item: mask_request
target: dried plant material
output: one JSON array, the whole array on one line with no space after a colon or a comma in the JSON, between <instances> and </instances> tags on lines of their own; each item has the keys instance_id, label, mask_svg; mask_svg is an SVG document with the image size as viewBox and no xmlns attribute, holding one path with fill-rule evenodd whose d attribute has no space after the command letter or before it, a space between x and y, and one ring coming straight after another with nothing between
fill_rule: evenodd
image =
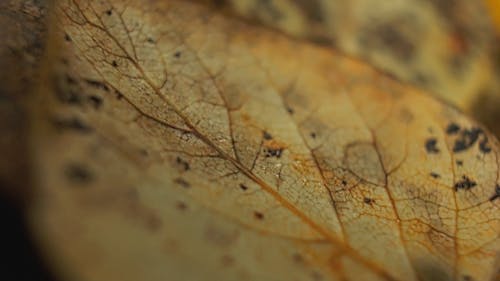
<instances>
[{"instance_id":1,"label":"dried plant material","mask_svg":"<svg viewBox=\"0 0 500 281\"><path fill-rule=\"evenodd\" d=\"M48 261L62 280L121 280L125 281L196 280L494 280L498 267L500 244L498 239L500 215L499 145L495 136L451 107L410 86L402 84L364 64L333 51L244 22L203 5L183 0L142 1L54 0L53 19L39 85L32 99L32 138L36 191L28 213L31 226Z\"/></svg>"},{"instance_id":2,"label":"dried plant material","mask_svg":"<svg viewBox=\"0 0 500 281\"><path fill-rule=\"evenodd\" d=\"M247 17L257 20L300 38L307 38L328 46L333 46L348 54L363 58L400 79L423 88L460 108L482 122L498 136L500 135L500 70L500 59L497 39L494 26L483 1L457 0L391 0L387 1L367 0L344 1L318 0L311 1L297 0L271 0L267 1L251 0L229 0L225 1L211 1Z\"/></svg>"}]
</instances>

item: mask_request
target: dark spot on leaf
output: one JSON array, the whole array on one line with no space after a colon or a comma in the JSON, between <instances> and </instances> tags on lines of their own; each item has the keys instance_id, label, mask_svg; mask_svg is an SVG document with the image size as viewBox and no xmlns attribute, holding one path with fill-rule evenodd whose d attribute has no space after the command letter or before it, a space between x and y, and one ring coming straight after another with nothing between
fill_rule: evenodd
<instances>
[{"instance_id":1,"label":"dark spot on leaf","mask_svg":"<svg viewBox=\"0 0 500 281\"><path fill-rule=\"evenodd\" d=\"M69 164L65 167L64 172L65 176L71 181L80 184L86 184L90 183L93 179L93 176L87 167L81 164L76 163L73 163Z\"/></svg>"},{"instance_id":2,"label":"dark spot on leaf","mask_svg":"<svg viewBox=\"0 0 500 281\"><path fill-rule=\"evenodd\" d=\"M181 211L183 211L187 209L187 205L183 202L182 201L178 201L176 204L176 208Z\"/></svg>"},{"instance_id":3,"label":"dark spot on leaf","mask_svg":"<svg viewBox=\"0 0 500 281\"><path fill-rule=\"evenodd\" d=\"M483 131L483 130L479 128L473 128L471 129L466 129L461 132L460 137L455 140L453 151L455 153L463 151L473 146L478 139L481 133L482 135Z\"/></svg>"},{"instance_id":4,"label":"dark spot on leaf","mask_svg":"<svg viewBox=\"0 0 500 281\"><path fill-rule=\"evenodd\" d=\"M287 105L286 109L288 113L292 115L293 113L294 115L294 111L293 108L292 108L288 106Z\"/></svg>"},{"instance_id":5,"label":"dark spot on leaf","mask_svg":"<svg viewBox=\"0 0 500 281\"><path fill-rule=\"evenodd\" d=\"M429 138L425 143L425 147L427 152L430 153L434 154L439 153L439 149L437 147L437 140L434 138Z\"/></svg>"},{"instance_id":6,"label":"dark spot on leaf","mask_svg":"<svg viewBox=\"0 0 500 281\"><path fill-rule=\"evenodd\" d=\"M480 151L486 154L487 153L491 152L491 148L488 143L488 138L486 137L484 137L482 141L479 144Z\"/></svg>"},{"instance_id":7,"label":"dark spot on leaf","mask_svg":"<svg viewBox=\"0 0 500 281\"><path fill-rule=\"evenodd\" d=\"M180 51L176 51L174 54L175 59L176 58L180 58L182 54Z\"/></svg>"},{"instance_id":8,"label":"dark spot on leaf","mask_svg":"<svg viewBox=\"0 0 500 281\"><path fill-rule=\"evenodd\" d=\"M265 156L266 157L273 157L280 158L283 152L283 148L266 148L265 150L264 148Z\"/></svg>"},{"instance_id":9,"label":"dark spot on leaf","mask_svg":"<svg viewBox=\"0 0 500 281\"><path fill-rule=\"evenodd\" d=\"M188 162L179 157L176 157L176 163L181 166L184 171L186 171L190 170L190 166Z\"/></svg>"},{"instance_id":10,"label":"dark spot on leaf","mask_svg":"<svg viewBox=\"0 0 500 281\"><path fill-rule=\"evenodd\" d=\"M53 118L51 121L52 123L57 129L62 130L70 130L77 131L83 133L89 133L93 131L93 129L88 125L76 117L72 117L74 118Z\"/></svg>"},{"instance_id":11,"label":"dark spot on leaf","mask_svg":"<svg viewBox=\"0 0 500 281\"><path fill-rule=\"evenodd\" d=\"M66 33L64 36L65 41L70 42L72 41L71 37Z\"/></svg>"},{"instance_id":12,"label":"dark spot on leaf","mask_svg":"<svg viewBox=\"0 0 500 281\"><path fill-rule=\"evenodd\" d=\"M153 38L149 37L148 36L147 41L149 43L153 43L151 44L155 43L155 40Z\"/></svg>"},{"instance_id":13,"label":"dark spot on leaf","mask_svg":"<svg viewBox=\"0 0 500 281\"><path fill-rule=\"evenodd\" d=\"M123 98L123 94L117 90L115 90L116 97L119 101L120 100Z\"/></svg>"},{"instance_id":14,"label":"dark spot on leaf","mask_svg":"<svg viewBox=\"0 0 500 281\"><path fill-rule=\"evenodd\" d=\"M174 179L174 183L178 184L179 185L184 188L190 188L191 186L189 182L188 182L184 179L179 177L179 178Z\"/></svg>"},{"instance_id":15,"label":"dark spot on leaf","mask_svg":"<svg viewBox=\"0 0 500 281\"><path fill-rule=\"evenodd\" d=\"M454 185L455 191L457 191L461 189L466 190L468 190L476 186L477 184L476 182L467 177L468 176L463 175L461 180Z\"/></svg>"},{"instance_id":16,"label":"dark spot on leaf","mask_svg":"<svg viewBox=\"0 0 500 281\"><path fill-rule=\"evenodd\" d=\"M248 190L248 187L246 185L242 184L239 185L240 189L242 189L244 191Z\"/></svg>"},{"instance_id":17,"label":"dark spot on leaf","mask_svg":"<svg viewBox=\"0 0 500 281\"><path fill-rule=\"evenodd\" d=\"M272 139L272 135L267 132L268 131L264 131L263 134L263 138L266 140L270 140Z\"/></svg>"},{"instance_id":18,"label":"dark spot on leaf","mask_svg":"<svg viewBox=\"0 0 500 281\"><path fill-rule=\"evenodd\" d=\"M341 181L342 185L345 185L343 186L347 185L347 181L346 180L343 180Z\"/></svg>"},{"instance_id":19,"label":"dark spot on leaf","mask_svg":"<svg viewBox=\"0 0 500 281\"><path fill-rule=\"evenodd\" d=\"M85 79L84 81L89 85L95 88L101 89L105 91L109 91L109 87L104 83L100 81L89 79Z\"/></svg>"},{"instance_id":20,"label":"dark spot on leaf","mask_svg":"<svg viewBox=\"0 0 500 281\"><path fill-rule=\"evenodd\" d=\"M297 253L294 253L292 256L293 261L297 263L303 263L304 261L304 259L301 254Z\"/></svg>"},{"instance_id":21,"label":"dark spot on leaf","mask_svg":"<svg viewBox=\"0 0 500 281\"><path fill-rule=\"evenodd\" d=\"M456 160L456 164L459 166L462 166L463 165L463 161L461 160Z\"/></svg>"},{"instance_id":22,"label":"dark spot on leaf","mask_svg":"<svg viewBox=\"0 0 500 281\"><path fill-rule=\"evenodd\" d=\"M100 108L102 104L102 98L98 96L92 95L88 97L89 100L92 105L96 110Z\"/></svg>"},{"instance_id":23,"label":"dark spot on leaf","mask_svg":"<svg viewBox=\"0 0 500 281\"><path fill-rule=\"evenodd\" d=\"M112 66L116 68L117 66L118 68L118 63L114 60L112 62Z\"/></svg>"},{"instance_id":24,"label":"dark spot on leaf","mask_svg":"<svg viewBox=\"0 0 500 281\"><path fill-rule=\"evenodd\" d=\"M457 134L460 130L460 126L457 124L452 122L452 123L449 124L446 129L446 133L450 135L455 134Z\"/></svg>"},{"instance_id":25,"label":"dark spot on leaf","mask_svg":"<svg viewBox=\"0 0 500 281\"><path fill-rule=\"evenodd\" d=\"M359 39L360 43L367 48L374 49L378 49L391 54L392 55L403 61L409 61L414 57L415 51L415 45L409 37L410 32L405 32L404 29L409 27L410 25L406 19L396 19L381 23L376 23L370 22L370 26L364 27L363 30L364 31Z\"/></svg>"},{"instance_id":26,"label":"dark spot on leaf","mask_svg":"<svg viewBox=\"0 0 500 281\"><path fill-rule=\"evenodd\" d=\"M494 194L489 198L489 201L493 202L494 201L499 198L500 198L500 186L498 183L495 188Z\"/></svg>"},{"instance_id":27,"label":"dark spot on leaf","mask_svg":"<svg viewBox=\"0 0 500 281\"><path fill-rule=\"evenodd\" d=\"M264 219L264 215L260 212L256 211L254 213L254 217L259 220L260 220Z\"/></svg>"},{"instance_id":28,"label":"dark spot on leaf","mask_svg":"<svg viewBox=\"0 0 500 281\"><path fill-rule=\"evenodd\" d=\"M315 132L311 132L310 135L311 138L315 139L317 136Z\"/></svg>"},{"instance_id":29,"label":"dark spot on leaf","mask_svg":"<svg viewBox=\"0 0 500 281\"><path fill-rule=\"evenodd\" d=\"M112 10L110 9L108 10L106 10L105 13L109 16L113 15L112 14Z\"/></svg>"},{"instance_id":30,"label":"dark spot on leaf","mask_svg":"<svg viewBox=\"0 0 500 281\"><path fill-rule=\"evenodd\" d=\"M440 178L440 175L434 172L432 172L430 173L431 177L432 177L436 179Z\"/></svg>"},{"instance_id":31,"label":"dark spot on leaf","mask_svg":"<svg viewBox=\"0 0 500 281\"><path fill-rule=\"evenodd\" d=\"M365 204L371 205L376 202L375 201L375 200L371 198L367 197L365 197L363 201Z\"/></svg>"}]
</instances>

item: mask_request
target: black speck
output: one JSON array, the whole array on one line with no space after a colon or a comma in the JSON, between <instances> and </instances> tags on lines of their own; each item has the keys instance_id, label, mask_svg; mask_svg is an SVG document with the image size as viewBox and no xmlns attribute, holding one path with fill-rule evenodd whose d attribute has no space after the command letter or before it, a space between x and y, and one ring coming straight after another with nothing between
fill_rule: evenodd
<instances>
[{"instance_id":1,"label":"black speck","mask_svg":"<svg viewBox=\"0 0 500 281\"><path fill-rule=\"evenodd\" d=\"M367 197L365 197L363 201L364 201L365 204L371 205L376 202L375 201L375 200L371 198Z\"/></svg>"},{"instance_id":2,"label":"black speck","mask_svg":"<svg viewBox=\"0 0 500 281\"><path fill-rule=\"evenodd\" d=\"M289 114L293 115L294 113L294 112L293 108L287 106L286 109Z\"/></svg>"},{"instance_id":3,"label":"black speck","mask_svg":"<svg viewBox=\"0 0 500 281\"><path fill-rule=\"evenodd\" d=\"M149 43L153 43L151 44L155 43L155 40L153 38L149 37L148 36L147 41Z\"/></svg>"},{"instance_id":4,"label":"black speck","mask_svg":"<svg viewBox=\"0 0 500 281\"><path fill-rule=\"evenodd\" d=\"M436 145L437 145L437 140L434 138L430 138L425 142L425 146L426 150L428 153L432 153L434 154L439 153L439 150Z\"/></svg>"},{"instance_id":5,"label":"black speck","mask_svg":"<svg viewBox=\"0 0 500 281\"><path fill-rule=\"evenodd\" d=\"M315 132L311 132L310 135L311 138L315 139L317 136Z\"/></svg>"},{"instance_id":6,"label":"black speck","mask_svg":"<svg viewBox=\"0 0 500 281\"><path fill-rule=\"evenodd\" d=\"M279 158L281 157L283 152L283 148L268 148L264 150L265 154L265 157L274 157Z\"/></svg>"},{"instance_id":7,"label":"black speck","mask_svg":"<svg viewBox=\"0 0 500 281\"><path fill-rule=\"evenodd\" d=\"M112 10L110 9L108 11L107 9L105 13L107 14L105 15L111 16L112 14Z\"/></svg>"},{"instance_id":8,"label":"black speck","mask_svg":"<svg viewBox=\"0 0 500 281\"><path fill-rule=\"evenodd\" d=\"M457 153L465 150L473 146L478 139L481 133L482 135L483 131L483 130L479 128L474 128L470 129L466 129L462 131L460 137L455 141L453 149L453 152Z\"/></svg>"},{"instance_id":9,"label":"black speck","mask_svg":"<svg viewBox=\"0 0 500 281\"><path fill-rule=\"evenodd\" d=\"M190 170L190 166L188 162L179 157L176 158L176 163L182 167L184 171L186 171Z\"/></svg>"},{"instance_id":10,"label":"black speck","mask_svg":"<svg viewBox=\"0 0 500 281\"><path fill-rule=\"evenodd\" d=\"M486 154L487 153L491 152L491 148L488 143L488 139L487 137L483 137L485 138L479 143L479 147L480 151Z\"/></svg>"},{"instance_id":11,"label":"black speck","mask_svg":"<svg viewBox=\"0 0 500 281\"><path fill-rule=\"evenodd\" d=\"M457 134L460 130L460 126L458 124L454 123L450 123L447 128L446 131L446 133L450 135L455 134Z\"/></svg>"},{"instance_id":12,"label":"black speck","mask_svg":"<svg viewBox=\"0 0 500 281\"><path fill-rule=\"evenodd\" d=\"M100 108L102 104L102 98L98 96L92 95L88 97L89 100L92 105L96 110Z\"/></svg>"},{"instance_id":13,"label":"black speck","mask_svg":"<svg viewBox=\"0 0 500 281\"><path fill-rule=\"evenodd\" d=\"M107 91L109 91L109 87L104 83L96 80L88 79L83 80L89 85L95 88L101 89Z\"/></svg>"},{"instance_id":14,"label":"black speck","mask_svg":"<svg viewBox=\"0 0 500 281\"><path fill-rule=\"evenodd\" d=\"M67 34L66 33L64 37L65 41L70 42L72 41L71 37Z\"/></svg>"},{"instance_id":15,"label":"black speck","mask_svg":"<svg viewBox=\"0 0 500 281\"><path fill-rule=\"evenodd\" d=\"M434 172L432 172L431 171L430 176L436 179L440 178L440 175Z\"/></svg>"},{"instance_id":16,"label":"black speck","mask_svg":"<svg viewBox=\"0 0 500 281\"><path fill-rule=\"evenodd\" d=\"M248 188L246 185L242 184L239 185L239 186L241 190L245 191L249 189Z\"/></svg>"},{"instance_id":17,"label":"black speck","mask_svg":"<svg viewBox=\"0 0 500 281\"><path fill-rule=\"evenodd\" d=\"M476 186L477 184L476 182L468 178L467 176L463 175L461 181L457 182L454 186L456 192L457 191L461 189L468 190Z\"/></svg>"},{"instance_id":18,"label":"black speck","mask_svg":"<svg viewBox=\"0 0 500 281\"><path fill-rule=\"evenodd\" d=\"M57 129L62 130L70 130L77 131L83 133L89 133L93 131L93 129L88 125L78 118L76 117L72 117L74 118L52 118L51 122Z\"/></svg>"},{"instance_id":19,"label":"black speck","mask_svg":"<svg viewBox=\"0 0 500 281\"><path fill-rule=\"evenodd\" d=\"M347 181L345 180L343 180L341 181L342 185L346 186L347 185Z\"/></svg>"},{"instance_id":20,"label":"black speck","mask_svg":"<svg viewBox=\"0 0 500 281\"><path fill-rule=\"evenodd\" d=\"M180 51L176 51L174 54L175 59L176 58L180 58L182 54Z\"/></svg>"},{"instance_id":21,"label":"black speck","mask_svg":"<svg viewBox=\"0 0 500 281\"><path fill-rule=\"evenodd\" d=\"M495 188L494 194L489 198L489 201L493 202L494 201L499 198L500 198L500 186L498 183Z\"/></svg>"},{"instance_id":22,"label":"black speck","mask_svg":"<svg viewBox=\"0 0 500 281\"><path fill-rule=\"evenodd\" d=\"M116 97L119 101L120 100L123 98L123 94L117 90L115 90Z\"/></svg>"},{"instance_id":23,"label":"black speck","mask_svg":"<svg viewBox=\"0 0 500 281\"><path fill-rule=\"evenodd\" d=\"M263 134L263 138L266 140L270 140L272 139L272 135L267 132L268 131L264 131Z\"/></svg>"},{"instance_id":24,"label":"black speck","mask_svg":"<svg viewBox=\"0 0 500 281\"><path fill-rule=\"evenodd\" d=\"M118 68L118 63L114 60L112 62L112 66L116 68L117 66Z\"/></svg>"},{"instance_id":25,"label":"black speck","mask_svg":"<svg viewBox=\"0 0 500 281\"><path fill-rule=\"evenodd\" d=\"M254 213L254 217L259 220L260 220L264 219L264 215L260 212L256 211Z\"/></svg>"},{"instance_id":26,"label":"black speck","mask_svg":"<svg viewBox=\"0 0 500 281\"><path fill-rule=\"evenodd\" d=\"M463 161L461 160L456 160L456 164L459 166L462 166L463 165Z\"/></svg>"},{"instance_id":27,"label":"black speck","mask_svg":"<svg viewBox=\"0 0 500 281\"><path fill-rule=\"evenodd\" d=\"M68 164L65 168L64 172L66 177L73 182L80 184L86 184L90 183L93 179L93 176L87 167L83 165L75 163Z\"/></svg>"},{"instance_id":28,"label":"black speck","mask_svg":"<svg viewBox=\"0 0 500 281\"><path fill-rule=\"evenodd\" d=\"M174 179L174 183L178 184L179 185L184 188L190 188L191 186L189 182L188 182L184 179L179 177L179 178Z\"/></svg>"}]
</instances>

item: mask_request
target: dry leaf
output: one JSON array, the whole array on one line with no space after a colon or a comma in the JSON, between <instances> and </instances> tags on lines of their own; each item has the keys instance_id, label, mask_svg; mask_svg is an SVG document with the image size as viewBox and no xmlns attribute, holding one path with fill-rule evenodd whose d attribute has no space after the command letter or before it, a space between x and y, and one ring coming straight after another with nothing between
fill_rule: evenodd
<instances>
[{"instance_id":1,"label":"dry leaf","mask_svg":"<svg viewBox=\"0 0 500 281\"><path fill-rule=\"evenodd\" d=\"M494 280L499 254L499 147L496 138L461 114L412 87L403 85L363 64L328 49L301 42L214 11L190 1L55 1L52 28L39 90L33 100L33 122L32 139L37 188L29 214L32 227L50 263L63 280L476 280Z\"/></svg>"},{"instance_id":2,"label":"dry leaf","mask_svg":"<svg viewBox=\"0 0 500 281\"><path fill-rule=\"evenodd\" d=\"M318 0L309 1L299 0L228 0L210 2L223 3L231 9L242 15L258 20L295 36L305 38L338 48L348 54L363 58L403 80L428 90L465 111L485 124L500 137L500 70L500 51L494 27L482 0L391 0L387 1L369 0L344 1ZM492 2L499 2L496 0L486 0Z\"/></svg>"}]
</instances>

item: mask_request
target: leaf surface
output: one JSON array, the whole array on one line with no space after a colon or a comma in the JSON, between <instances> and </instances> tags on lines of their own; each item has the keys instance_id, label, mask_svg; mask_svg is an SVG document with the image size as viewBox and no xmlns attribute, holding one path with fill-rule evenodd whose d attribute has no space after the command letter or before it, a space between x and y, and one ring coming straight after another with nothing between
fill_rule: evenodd
<instances>
[{"instance_id":1,"label":"leaf surface","mask_svg":"<svg viewBox=\"0 0 500 281\"><path fill-rule=\"evenodd\" d=\"M53 265L66 280L468 280L491 280L495 273L499 247L499 174L498 143L495 137L456 111L414 88L399 83L364 64L327 49L305 43L241 21L189 1L75 1L56 1L55 25L48 54L50 58L39 95L34 132L38 193L31 214L32 224Z\"/></svg>"}]
</instances>

